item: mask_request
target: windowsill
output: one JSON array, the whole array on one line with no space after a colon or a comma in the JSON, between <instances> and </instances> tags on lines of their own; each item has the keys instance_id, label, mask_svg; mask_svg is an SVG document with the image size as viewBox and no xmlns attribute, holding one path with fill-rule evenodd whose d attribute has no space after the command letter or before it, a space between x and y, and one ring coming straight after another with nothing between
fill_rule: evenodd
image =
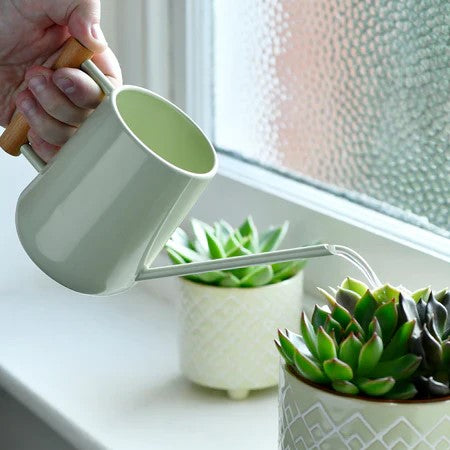
<instances>
[{"instance_id":1,"label":"windowsill","mask_svg":"<svg viewBox=\"0 0 450 450\"><path fill-rule=\"evenodd\" d=\"M223 392L197 387L182 378L177 365L176 332L173 304L151 294L145 285L137 287L126 294L107 299L81 297L56 285L35 270L30 263L26 270L33 273L33 279L28 288L16 289L15 293L4 295L0 307L0 384L65 439L77 448L149 449L202 448L230 449L237 446L250 449L273 449L277 438L277 401L276 388L253 393L243 402L231 402Z\"/></svg>"}]
</instances>

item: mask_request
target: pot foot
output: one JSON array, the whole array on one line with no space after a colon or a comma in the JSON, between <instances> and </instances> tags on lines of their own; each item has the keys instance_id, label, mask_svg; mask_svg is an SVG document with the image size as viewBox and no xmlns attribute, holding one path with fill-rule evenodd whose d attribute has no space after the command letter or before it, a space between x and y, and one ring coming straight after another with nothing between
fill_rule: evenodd
<instances>
[{"instance_id":1,"label":"pot foot","mask_svg":"<svg viewBox=\"0 0 450 450\"><path fill-rule=\"evenodd\" d=\"M232 390L228 390L227 393L229 398L233 400L242 400L248 397L249 393L249 390L243 389L236 389Z\"/></svg>"}]
</instances>

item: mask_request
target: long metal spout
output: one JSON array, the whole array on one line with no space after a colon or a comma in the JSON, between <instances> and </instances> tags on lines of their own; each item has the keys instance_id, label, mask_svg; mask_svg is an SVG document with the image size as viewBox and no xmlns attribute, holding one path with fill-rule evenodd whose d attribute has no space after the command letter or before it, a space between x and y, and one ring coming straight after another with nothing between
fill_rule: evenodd
<instances>
[{"instance_id":1,"label":"long metal spout","mask_svg":"<svg viewBox=\"0 0 450 450\"><path fill-rule=\"evenodd\" d=\"M139 273L136 279L138 281L165 277L189 275L208 272L218 270L226 270L264 264L270 264L280 262L285 262L294 260L305 259L327 256L334 254L330 250L331 246L326 244L312 246L300 247L289 249L244 256L233 257L207 261L166 266L154 268L149 268Z\"/></svg>"}]
</instances>

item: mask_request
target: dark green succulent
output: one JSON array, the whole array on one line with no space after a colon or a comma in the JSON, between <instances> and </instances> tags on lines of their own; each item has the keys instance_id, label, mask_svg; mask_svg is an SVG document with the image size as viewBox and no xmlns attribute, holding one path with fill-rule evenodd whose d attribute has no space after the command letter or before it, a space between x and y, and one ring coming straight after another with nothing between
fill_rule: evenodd
<instances>
[{"instance_id":1,"label":"dark green succulent","mask_svg":"<svg viewBox=\"0 0 450 450\"><path fill-rule=\"evenodd\" d=\"M429 287L415 292L409 296L400 294L399 303L399 319L401 323L414 320L415 324L410 341L410 350L423 358L415 380L416 385L422 397L441 396L450 395L449 381L450 377L450 292L447 288L434 295Z\"/></svg>"},{"instance_id":2,"label":"dark green succulent","mask_svg":"<svg viewBox=\"0 0 450 450\"><path fill-rule=\"evenodd\" d=\"M398 299L401 292L388 285L372 291L364 284L348 277L337 290L333 289L331 294L321 290L328 302L329 306L315 306L311 320L302 312L300 323L300 334L279 331L276 346L289 367L305 378L315 383L328 385L338 392L355 395L359 393L393 399L411 399L418 393L412 379L422 360L421 356L409 352L410 339L416 324L415 319L400 320Z\"/></svg>"},{"instance_id":3,"label":"dark green succulent","mask_svg":"<svg viewBox=\"0 0 450 450\"><path fill-rule=\"evenodd\" d=\"M232 257L272 251L278 248L286 234L288 227L288 221L277 227L272 227L262 233L258 231L250 215L239 228L234 229L230 224L223 220L216 222L212 226L195 219L191 220L193 235L191 239L182 229L178 228L167 243L166 248L168 254L174 264L180 264ZM292 277L298 273L306 264L306 260L299 260L289 262L255 266L221 271L216 271L188 276L184 278L200 283L225 287L254 287L277 283Z\"/></svg>"}]
</instances>

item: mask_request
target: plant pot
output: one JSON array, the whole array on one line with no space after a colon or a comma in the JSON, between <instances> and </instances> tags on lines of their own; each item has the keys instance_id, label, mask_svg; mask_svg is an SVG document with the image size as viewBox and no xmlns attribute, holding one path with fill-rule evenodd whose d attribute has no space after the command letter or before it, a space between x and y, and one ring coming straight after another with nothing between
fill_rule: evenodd
<instances>
[{"instance_id":1,"label":"plant pot","mask_svg":"<svg viewBox=\"0 0 450 450\"><path fill-rule=\"evenodd\" d=\"M182 279L182 294L178 309L179 329L179 345L181 368L184 375L193 382L208 387L226 390L231 398L238 399L245 398L251 390L275 386L278 382L278 354L273 343L277 328L296 328L298 323L303 291L303 273L301 270L296 276L276 284L253 288L228 288L204 285Z\"/></svg>"},{"instance_id":2,"label":"plant pot","mask_svg":"<svg viewBox=\"0 0 450 450\"><path fill-rule=\"evenodd\" d=\"M369 449L373 450L386 449L415 449L419 450L432 449L446 450L450 448L450 397L432 400L393 401L347 396L321 389L293 374L282 361L280 373L279 398L279 446L280 450L339 449Z\"/></svg>"}]
</instances>

